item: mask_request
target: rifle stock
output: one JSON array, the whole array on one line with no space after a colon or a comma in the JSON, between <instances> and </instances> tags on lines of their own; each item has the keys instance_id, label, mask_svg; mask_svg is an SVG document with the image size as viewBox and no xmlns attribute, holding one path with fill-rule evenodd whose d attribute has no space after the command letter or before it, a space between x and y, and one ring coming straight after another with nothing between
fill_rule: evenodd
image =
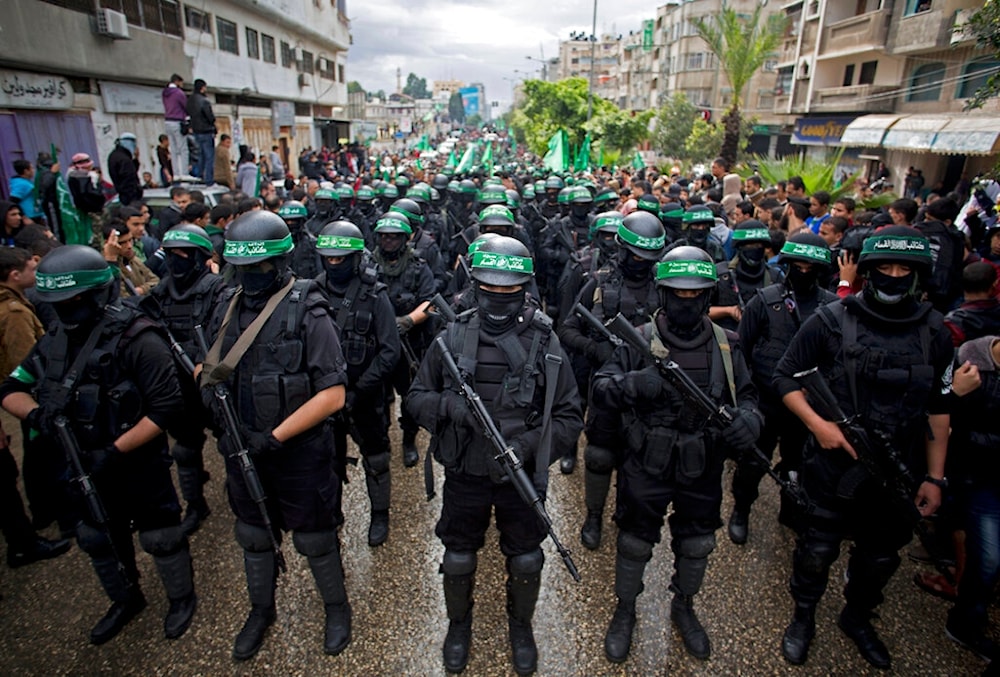
<instances>
[{"instance_id":1,"label":"rifle stock","mask_svg":"<svg viewBox=\"0 0 1000 677\"><path fill-rule=\"evenodd\" d=\"M478 394L463 377L443 336L439 335L434 339L441 352L443 363L451 378L460 387L460 393L466 401L483 434L496 451L495 459L502 467L523 501L532 508L546 529L549 536L560 555L567 569L575 581L579 582L581 578L570 552L560 541L554 530L552 522L534 485L513 449L504 439Z\"/></svg>"}]
</instances>

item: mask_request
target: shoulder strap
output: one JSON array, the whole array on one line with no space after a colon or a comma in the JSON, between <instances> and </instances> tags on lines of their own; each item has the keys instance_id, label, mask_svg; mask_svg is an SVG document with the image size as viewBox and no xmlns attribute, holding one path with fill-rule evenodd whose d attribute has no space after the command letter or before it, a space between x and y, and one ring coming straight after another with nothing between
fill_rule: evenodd
<instances>
[{"instance_id":1,"label":"shoulder strap","mask_svg":"<svg viewBox=\"0 0 1000 677\"><path fill-rule=\"evenodd\" d=\"M54 366L65 364L64 361L50 361L47 371L53 382L58 382L58 385L53 388L50 400L55 410L60 412L65 408L91 354L104 331L107 324L107 319L105 316L91 332L81 350L65 374L54 374ZM61 330L60 335L66 338L65 330ZM66 349L68 351L68 341L65 341Z\"/></svg>"},{"instance_id":2,"label":"shoulder strap","mask_svg":"<svg viewBox=\"0 0 1000 677\"><path fill-rule=\"evenodd\" d=\"M535 475L534 482L536 489L543 490L547 488L548 478L548 470L551 454L552 422L552 411L559 372L562 362L561 356L551 353L546 353L544 357L545 363L545 392L542 429L539 446L536 453Z\"/></svg>"},{"instance_id":3,"label":"shoulder strap","mask_svg":"<svg viewBox=\"0 0 1000 677\"><path fill-rule=\"evenodd\" d=\"M285 332L286 336L293 336L298 328L301 324L306 308L305 298L313 282L311 279L295 279L291 292L289 294L289 303L286 314L285 325Z\"/></svg>"},{"instance_id":4,"label":"shoulder strap","mask_svg":"<svg viewBox=\"0 0 1000 677\"><path fill-rule=\"evenodd\" d=\"M291 291L297 280L293 277L287 284L270 298L261 312L240 336L221 361L219 360L224 339L242 291L238 290L233 296L217 336L206 357L201 382L203 387L227 381L238 364L280 303Z\"/></svg>"},{"instance_id":5,"label":"shoulder strap","mask_svg":"<svg viewBox=\"0 0 1000 677\"><path fill-rule=\"evenodd\" d=\"M846 376L855 414L860 412L857 388L857 375L856 371L857 363L856 357L851 347L857 343L857 317L852 313L844 311L841 315L840 322L843 340L843 351Z\"/></svg>"},{"instance_id":6,"label":"shoulder strap","mask_svg":"<svg viewBox=\"0 0 1000 677\"><path fill-rule=\"evenodd\" d=\"M728 338L724 329L713 322L712 326L716 341L718 345L733 405L737 405L734 370L730 344Z\"/></svg>"},{"instance_id":7,"label":"shoulder strap","mask_svg":"<svg viewBox=\"0 0 1000 677\"><path fill-rule=\"evenodd\" d=\"M781 289L778 285L769 285L757 291L762 300L766 305L770 306L781 302L783 297L783 293Z\"/></svg>"}]
</instances>

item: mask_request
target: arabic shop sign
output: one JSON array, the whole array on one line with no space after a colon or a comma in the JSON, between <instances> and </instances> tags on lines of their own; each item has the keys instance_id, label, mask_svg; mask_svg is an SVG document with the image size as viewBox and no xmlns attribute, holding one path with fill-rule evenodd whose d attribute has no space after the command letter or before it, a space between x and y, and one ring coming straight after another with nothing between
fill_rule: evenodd
<instances>
[{"instance_id":1,"label":"arabic shop sign","mask_svg":"<svg viewBox=\"0 0 1000 677\"><path fill-rule=\"evenodd\" d=\"M43 75L18 71L0 70L0 106L18 108L69 109L73 104L73 90L68 80L62 77L50 75Z\"/></svg>"},{"instance_id":2,"label":"arabic shop sign","mask_svg":"<svg viewBox=\"0 0 1000 677\"><path fill-rule=\"evenodd\" d=\"M848 117L814 117L800 118L796 120L792 139L792 143L803 145L837 145L847 126L854 120L855 116Z\"/></svg>"}]
</instances>

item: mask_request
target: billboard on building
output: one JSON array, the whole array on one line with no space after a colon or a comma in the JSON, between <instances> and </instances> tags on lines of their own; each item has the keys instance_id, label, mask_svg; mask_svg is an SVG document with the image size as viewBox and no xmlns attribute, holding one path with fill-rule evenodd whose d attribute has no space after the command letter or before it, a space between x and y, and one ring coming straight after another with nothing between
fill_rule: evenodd
<instances>
[{"instance_id":1,"label":"billboard on building","mask_svg":"<svg viewBox=\"0 0 1000 677\"><path fill-rule=\"evenodd\" d=\"M480 89L472 87L458 89L461 97L466 118L473 115L481 115Z\"/></svg>"}]
</instances>

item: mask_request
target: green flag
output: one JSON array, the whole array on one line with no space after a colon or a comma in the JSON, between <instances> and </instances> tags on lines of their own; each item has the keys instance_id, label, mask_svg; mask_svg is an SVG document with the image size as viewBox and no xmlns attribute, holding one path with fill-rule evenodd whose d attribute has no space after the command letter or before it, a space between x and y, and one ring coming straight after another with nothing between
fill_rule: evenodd
<instances>
[{"instance_id":1,"label":"green flag","mask_svg":"<svg viewBox=\"0 0 1000 677\"><path fill-rule=\"evenodd\" d=\"M604 166L604 158L603 147L604 143L602 139L599 149L598 164L599 168Z\"/></svg>"},{"instance_id":2,"label":"green flag","mask_svg":"<svg viewBox=\"0 0 1000 677\"><path fill-rule=\"evenodd\" d=\"M458 163L456 156L453 149L449 154L446 165L446 167L454 169Z\"/></svg>"},{"instance_id":3,"label":"green flag","mask_svg":"<svg viewBox=\"0 0 1000 677\"><path fill-rule=\"evenodd\" d=\"M494 163L492 141L488 141L482 157L481 163L483 166L485 174L488 176L492 175L493 171L493 165Z\"/></svg>"},{"instance_id":4,"label":"green flag","mask_svg":"<svg viewBox=\"0 0 1000 677\"><path fill-rule=\"evenodd\" d=\"M261 164L258 162L255 182L254 197L259 197L261 193L262 179L262 173Z\"/></svg>"},{"instance_id":5,"label":"green flag","mask_svg":"<svg viewBox=\"0 0 1000 677\"><path fill-rule=\"evenodd\" d=\"M550 139L548 143L548 150L543 158L542 163L545 168L551 171L557 172L566 171L569 167L570 155L568 135L564 129L559 129Z\"/></svg>"},{"instance_id":6,"label":"green flag","mask_svg":"<svg viewBox=\"0 0 1000 677\"><path fill-rule=\"evenodd\" d=\"M515 138L514 138L512 134L509 138L510 138L510 151L512 155L516 155L517 147Z\"/></svg>"},{"instance_id":7,"label":"green flag","mask_svg":"<svg viewBox=\"0 0 1000 677\"><path fill-rule=\"evenodd\" d=\"M478 142L472 140L468 145L456 169L457 173L467 172L471 170L475 161L476 150L478 146Z\"/></svg>"},{"instance_id":8,"label":"green flag","mask_svg":"<svg viewBox=\"0 0 1000 677\"><path fill-rule=\"evenodd\" d=\"M416 147L417 150L422 151L427 151L431 150L431 144L430 146L428 134L422 135L420 140Z\"/></svg>"},{"instance_id":9,"label":"green flag","mask_svg":"<svg viewBox=\"0 0 1000 677\"><path fill-rule=\"evenodd\" d=\"M415 162L417 168L423 172L424 168L420 159L418 158Z\"/></svg>"},{"instance_id":10,"label":"green flag","mask_svg":"<svg viewBox=\"0 0 1000 677\"><path fill-rule=\"evenodd\" d=\"M56 175L56 193L59 212L61 230L66 244L76 244L89 245L92 235L92 226L90 217L76 209L69 189L61 172ZM50 151L54 163L58 162L57 150L54 144L50 144Z\"/></svg>"},{"instance_id":11,"label":"green flag","mask_svg":"<svg viewBox=\"0 0 1000 677\"><path fill-rule=\"evenodd\" d=\"M635 169L641 169L645 167L645 162L642 157L639 151L636 151L633 159L632 164Z\"/></svg>"},{"instance_id":12,"label":"green flag","mask_svg":"<svg viewBox=\"0 0 1000 677\"><path fill-rule=\"evenodd\" d=\"M588 132L580 146L577 154L575 158L574 167L574 171L590 171L591 140L589 132Z\"/></svg>"}]
</instances>

